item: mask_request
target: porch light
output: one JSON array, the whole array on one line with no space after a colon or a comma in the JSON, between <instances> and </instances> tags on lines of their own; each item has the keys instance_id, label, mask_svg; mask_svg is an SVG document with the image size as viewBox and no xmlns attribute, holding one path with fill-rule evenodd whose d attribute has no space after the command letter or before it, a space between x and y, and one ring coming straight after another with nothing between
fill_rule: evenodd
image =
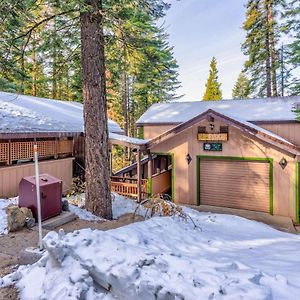
<instances>
[{"instance_id":1,"label":"porch light","mask_svg":"<svg viewBox=\"0 0 300 300\"><path fill-rule=\"evenodd\" d=\"M188 154L187 153L186 157L187 162L189 165L192 160L192 157Z\"/></svg>"}]
</instances>

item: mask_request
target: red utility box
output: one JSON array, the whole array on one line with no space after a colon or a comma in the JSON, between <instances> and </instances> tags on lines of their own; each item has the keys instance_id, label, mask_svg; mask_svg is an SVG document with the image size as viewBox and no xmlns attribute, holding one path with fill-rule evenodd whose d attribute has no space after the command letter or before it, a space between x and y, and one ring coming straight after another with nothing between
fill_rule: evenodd
<instances>
[{"instance_id":1,"label":"red utility box","mask_svg":"<svg viewBox=\"0 0 300 300\"><path fill-rule=\"evenodd\" d=\"M62 181L50 175L46 174L41 174L39 177L40 191L41 211L41 215L42 221L52 217L60 214L62 210ZM19 185L19 207L26 207L32 210L33 215L37 222L37 206L36 183L36 176L29 176L27 177L23 177Z\"/></svg>"}]
</instances>

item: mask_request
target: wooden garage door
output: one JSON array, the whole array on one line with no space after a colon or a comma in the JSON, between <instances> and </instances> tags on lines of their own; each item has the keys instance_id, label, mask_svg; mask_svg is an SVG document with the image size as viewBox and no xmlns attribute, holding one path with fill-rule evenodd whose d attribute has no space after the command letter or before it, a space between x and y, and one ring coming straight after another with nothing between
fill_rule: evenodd
<instances>
[{"instance_id":1,"label":"wooden garage door","mask_svg":"<svg viewBox=\"0 0 300 300\"><path fill-rule=\"evenodd\" d=\"M211 159L200 159L200 204L242 209L265 212L269 212L270 208L270 191L269 170L270 166L268 161L254 161Z\"/></svg>"}]
</instances>

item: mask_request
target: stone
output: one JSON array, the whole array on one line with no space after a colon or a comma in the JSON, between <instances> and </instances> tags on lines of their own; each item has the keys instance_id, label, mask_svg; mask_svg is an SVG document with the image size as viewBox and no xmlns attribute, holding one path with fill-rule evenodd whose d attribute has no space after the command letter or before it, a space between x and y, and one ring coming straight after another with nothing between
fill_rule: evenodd
<instances>
[{"instance_id":1,"label":"stone","mask_svg":"<svg viewBox=\"0 0 300 300\"><path fill-rule=\"evenodd\" d=\"M69 211L69 204L68 200L63 200L62 203L62 210L65 211Z\"/></svg>"},{"instance_id":2,"label":"stone","mask_svg":"<svg viewBox=\"0 0 300 300\"><path fill-rule=\"evenodd\" d=\"M33 218L33 215L30 209L23 207L19 208L17 205L9 205L6 209L7 216L8 230L10 232L16 231L21 229L25 226L27 218Z\"/></svg>"},{"instance_id":3,"label":"stone","mask_svg":"<svg viewBox=\"0 0 300 300\"><path fill-rule=\"evenodd\" d=\"M29 247L20 252L18 263L21 265L33 264L40 260L45 253L47 251L44 249L40 250L39 248L33 247Z\"/></svg>"},{"instance_id":4,"label":"stone","mask_svg":"<svg viewBox=\"0 0 300 300\"><path fill-rule=\"evenodd\" d=\"M44 221L42 224L43 229L52 230L63 225L72 221L76 219L77 217L74 213L70 212L63 211L60 215L54 217Z\"/></svg>"}]
</instances>

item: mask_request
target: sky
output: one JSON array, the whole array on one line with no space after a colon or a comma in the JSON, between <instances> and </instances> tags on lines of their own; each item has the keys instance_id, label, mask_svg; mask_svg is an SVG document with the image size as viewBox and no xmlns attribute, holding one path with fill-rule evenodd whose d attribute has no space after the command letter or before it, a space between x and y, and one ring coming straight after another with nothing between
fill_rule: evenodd
<instances>
[{"instance_id":1,"label":"sky","mask_svg":"<svg viewBox=\"0 0 300 300\"><path fill-rule=\"evenodd\" d=\"M245 34L241 27L245 18L245 6L246 0L170 0L172 5L165 18L164 25L169 35L169 39L170 45L174 47L174 54L179 66L179 77L182 87L178 89L177 94L185 96L180 100L190 101L202 99L205 91L205 85L209 71L209 64L213 56L217 57L219 74L219 79L224 99L231 98L233 85L242 69L246 58L241 51L241 45L244 40Z\"/></svg>"}]
</instances>

